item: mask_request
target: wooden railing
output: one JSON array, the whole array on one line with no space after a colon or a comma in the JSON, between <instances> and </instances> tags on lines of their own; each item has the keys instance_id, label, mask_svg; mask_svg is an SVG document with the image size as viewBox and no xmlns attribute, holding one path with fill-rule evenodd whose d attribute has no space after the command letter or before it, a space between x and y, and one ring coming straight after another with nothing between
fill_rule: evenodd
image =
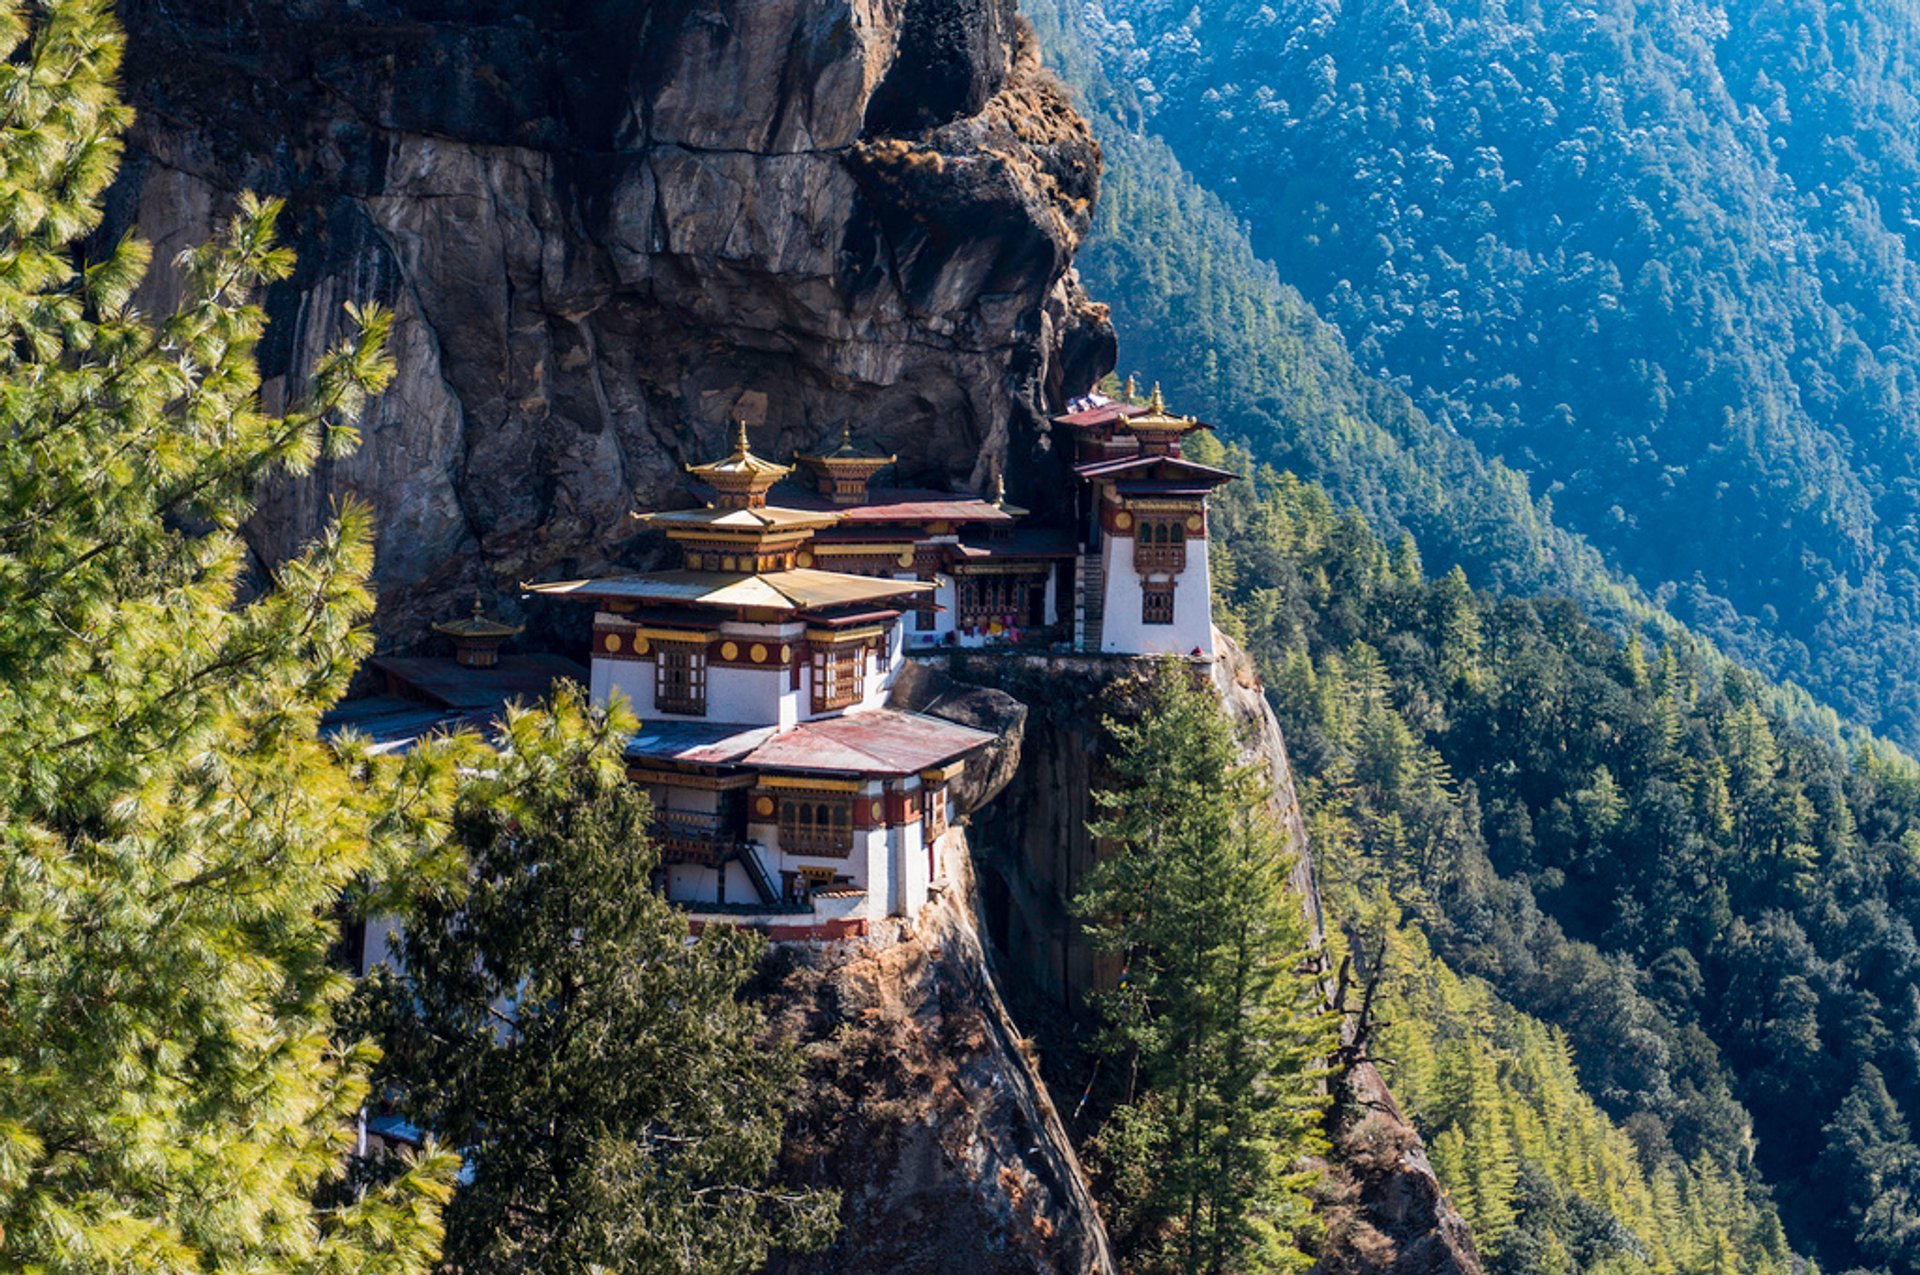
<instances>
[{"instance_id":1,"label":"wooden railing","mask_svg":"<svg viewBox=\"0 0 1920 1275\"><path fill-rule=\"evenodd\" d=\"M1142 571L1163 571L1182 572L1186 566L1186 544L1160 545L1149 545L1136 542L1134 553L1135 568Z\"/></svg>"}]
</instances>

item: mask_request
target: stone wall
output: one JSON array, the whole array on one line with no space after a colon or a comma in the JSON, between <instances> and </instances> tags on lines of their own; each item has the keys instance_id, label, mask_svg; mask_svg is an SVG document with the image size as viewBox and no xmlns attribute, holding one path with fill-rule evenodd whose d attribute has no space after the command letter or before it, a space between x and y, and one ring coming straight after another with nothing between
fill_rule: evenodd
<instances>
[{"instance_id":1,"label":"stone wall","mask_svg":"<svg viewBox=\"0 0 1920 1275\"><path fill-rule=\"evenodd\" d=\"M1099 149L1038 60L1008 0L120 0L129 38L125 85L139 112L106 234L134 225L154 243L160 267L140 299L151 310L170 302L177 252L207 236L243 188L286 197L285 238L301 254L297 275L266 298L273 323L261 352L271 401L291 395L342 328L344 303L374 299L395 308L398 381L367 419L358 452L271 490L247 534L263 563L288 555L349 492L372 501L380 523L378 624L387 647L406 646L480 590L519 619L518 583L651 563L659 547L635 536L630 509L686 503L681 465L723 452L729 417L749 420L757 448L775 456L813 443L845 422L900 458L904 480L981 487L1004 467L1016 502L1045 511L1067 488L1044 416L1112 365L1113 331L1070 270L1098 186ZM535 645L546 627L586 622L567 607L529 612Z\"/></svg>"}]
</instances>

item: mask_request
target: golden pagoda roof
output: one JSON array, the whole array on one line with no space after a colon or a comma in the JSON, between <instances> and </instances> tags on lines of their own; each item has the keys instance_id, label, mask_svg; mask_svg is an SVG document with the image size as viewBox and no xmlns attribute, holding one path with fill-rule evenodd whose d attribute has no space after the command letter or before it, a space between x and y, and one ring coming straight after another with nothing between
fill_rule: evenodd
<instances>
[{"instance_id":1,"label":"golden pagoda roof","mask_svg":"<svg viewBox=\"0 0 1920 1275\"><path fill-rule=\"evenodd\" d=\"M716 486L727 487L770 485L791 473L793 468L757 457L751 452L745 420L736 421L736 433L732 454L720 460L686 467L687 472Z\"/></svg>"},{"instance_id":2,"label":"golden pagoda roof","mask_svg":"<svg viewBox=\"0 0 1920 1275\"><path fill-rule=\"evenodd\" d=\"M523 586L527 591L546 595L719 607L742 607L789 611L798 611L904 597L932 591L931 583L877 578L810 569L751 574L680 570L608 579L567 581Z\"/></svg>"},{"instance_id":3,"label":"golden pagoda roof","mask_svg":"<svg viewBox=\"0 0 1920 1275\"><path fill-rule=\"evenodd\" d=\"M524 626L512 625L485 616L482 598L476 594L470 616L454 622L436 622L431 627L434 632L458 639L480 640L489 639L504 639L516 636L524 631Z\"/></svg>"},{"instance_id":4,"label":"golden pagoda roof","mask_svg":"<svg viewBox=\"0 0 1920 1275\"><path fill-rule=\"evenodd\" d=\"M881 455L864 451L852 441L851 424L845 424L839 445L830 451L796 455L796 461L811 466L848 468L870 466L877 468L893 463L898 459L894 454Z\"/></svg>"},{"instance_id":5,"label":"golden pagoda roof","mask_svg":"<svg viewBox=\"0 0 1920 1275\"><path fill-rule=\"evenodd\" d=\"M1114 422L1121 428L1138 433L1185 433L1205 427L1195 417L1174 415L1168 411L1159 383L1155 382L1145 413L1123 417Z\"/></svg>"},{"instance_id":6,"label":"golden pagoda roof","mask_svg":"<svg viewBox=\"0 0 1920 1275\"><path fill-rule=\"evenodd\" d=\"M777 532L815 529L832 526L843 516L836 512L795 509L771 505L749 508L729 508L710 506L701 509L665 511L633 514L634 519L668 529L696 528L720 531L757 532Z\"/></svg>"}]
</instances>

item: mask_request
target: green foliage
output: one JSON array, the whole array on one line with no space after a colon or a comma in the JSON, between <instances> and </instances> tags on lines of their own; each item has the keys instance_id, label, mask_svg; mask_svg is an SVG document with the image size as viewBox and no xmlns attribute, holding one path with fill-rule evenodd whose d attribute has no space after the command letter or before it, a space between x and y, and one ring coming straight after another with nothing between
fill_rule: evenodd
<instances>
[{"instance_id":1,"label":"green foliage","mask_svg":"<svg viewBox=\"0 0 1920 1275\"><path fill-rule=\"evenodd\" d=\"M463 890L431 885L410 902L398 951L404 975L384 970L369 988L388 1053L379 1073L399 1111L463 1150L471 1176L448 1209L448 1265L474 1271L742 1272L760 1269L774 1243L813 1248L831 1238L834 1196L770 1184L787 1106L800 1072L796 1051L766 1044L760 1012L740 998L763 944L746 931L720 926L689 940L685 917L650 886L659 857L647 839L651 808L626 775L622 752L637 723L623 707L591 711L578 690L563 688L544 711L509 713L497 761L462 789L452 826L471 868Z\"/></svg>"},{"instance_id":2,"label":"green foliage","mask_svg":"<svg viewBox=\"0 0 1920 1275\"><path fill-rule=\"evenodd\" d=\"M317 742L317 724L366 650L371 531L365 509L349 506L320 540L237 603L247 553L236 532L259 482L352 441L351 420L387 379L385 314L358 311L349 342L320 363L310 400L281 418L259 411L254 351L265 321L250 296L291 267L273 241L274 205L248 200L219 239L189 253L180 309L150 320L129 307L149 254L133 239L84 256L128 118L113 89L121 42L104 0L0 1L0 812L0 1266L50 1275L130 1271L415 1272L434 1260L453 1157L430 1150L377 1190L324 1209L315 1194L341 1175L373 1050L334 1030L347 980L329 963L334 908L347 885L407 868L440 837L451 798L451 745L391 760Z\"/></svg>"},{"instance_id":3,"label":"green foliage","mask_svg":"<svg viewBox=\"0 0 1920 1275\"><path fill-rule=\"evenodd\" d=\"M1920 1096L1914 1041L1920 1030L1920 779L1910 762L1871 746L1847 754L1782 718L1765 683L1676 641L1654 649L1613 636L1566 602L1501 600L1465 590L1457 575L1417 581L1354 513L1337 513L1323 492L1229 455L1250 477L1216 497L1213 550L1223 602L1265 670L1296 767L1331 910L1388 929L1406 922L1452 967L1564 1034L1586 1093L1633 1138L1643 1174L1708 1191L1771 1181L1792 1237L1834 1266L1899 1266L1912 1260L1914 1147L1908 1118ZM1515 1234L1527 1232L1528 1153L1520 1149ZM1756 1242L1752 1228L1723 1237L1737 1255Z\"/></svg>"},{"instance_id":4,"label":"green foliage","mask_svg":"<svg viewBox=\"0 0 1920 1275\"><path fill-rule=\"evenodd\" d=\"M1804 683L1865 721L1877 720L1880 703L1856 704L1870 680L1858 666L1873 661L1897 678L1901 635L1883 653L1874 643L1841 641L1841 650L1810 647L1804 636L1774 630L1766 615L1744 615L1696 582L1645 592L1552 513L1567 497L1542 473L1547 495L1535 495L1525 474L1480 445L1484 438L1454 416L1431 416L1375 362L1357 359L1352 342L1291 285L1296 258L1268 256L1245 212L1191 177L1172 147L1148 129L1137 73L1150 60L1130 28L1104 22L1100 7L1032 0L1024 7L1040 30L1042 47L1078 94L1101 139L1107 163L1094 232L1075 260L1093 293L1112 306L1126 365L1164 379L1169 396L1249 445L1257 459L1318 482L1382 530L1411 533L1434 561L1461 564L1474 582L1506 594L1556 593L1577 599L1594 614L1660 641L1683 633L1678 614L1700 635L1740 660ZM1865 736L1797 686L1784 682L1772 691L1799 724L1859 743ZM1872 598L1849 586L1824 616L1831 627L1860 622ZM1264 170L1255 179L1222 178L1217 189L1242 194L1272 185ZM1154 21L1205 17L1213 9L1169 6ZM1264 40L1276 27L1263 16L1244 28ZM1579 531L1605 545L1612 512L1599 530L1582 524ZM1179 57L1184 33L1155 44ZM1686 521L1671 541L1700 540ZM1891 718L1885 724L1903 739L1909 733ZM1897 686L1882 698L1899 701Z\"/></svg>"},{"instance_id":5,"label":"green foliage","mask_svg":"<svg viewBox=\"0 0 1920 1275\"><path fill-rule=\"evenodd\" d=\"M1707 10L1681 1L1497 6L1442 0L1337 7L1318 0L1230 0L1199 6L1156 0L1103 0L1089 5L1036 4L1070 76L1107 120L1102 139L1119 164L1084 271L1117 312L1142 364L1182 370L1181 395L1258 440L1261 458L1300 470L1381 521L1380 487L1430 552L1463 562L1479 583L1506 588L1505 570L1567 577L1542 515L1500 492L1501 458L1550 498L1558 524L1586 536L1669 610L1729 650L1910 745L1919 737L1920 463L1910 406L1920 375L1917 232L1920 24L1911 8L1838 0L1740 0ZM1381 447L1349 440L1379 430L1420 453L1414 473ZM1321 336L1299 296L1273 286L1270 262L1340 333ZM1218 201L1169 180L1175 156ZM1341 396L1289 403L1291 389L1330 386ZM1500 543L1444 535L1479 523ZM1134 312L1158 310L1172 322L1145 329ZM1406 396L1358 385L1370 375L1406 390ZM1313 415L1324 440L1294 434ZM1344 450L1356 464L1321 467Z\"/></svg>"},{"instance_id":6,"label":"green foliage","mask_svg":"<svg viewBox=\"0 0 1920 1275\"><path fill-rule=\"evenodd\" d=\"M1110 847L1077 901L1098 950L1115 955L1123 965L1118 985L1094 997L1105 1025L1104 1048L1126 1070L1125 1092L1096 1141L1115 1238L1130 1271L1212 1273L1298 1270L1311 1262L1300 1246L1310 1233L1307 1190L1315 1178L1301 1160L1322 1148L1317 1126L1325 1101L1316 1084L1335 1039L1317 984L1303 966L1309 937L1299 904L1287 888L1288 856L1271 813L1272 790L1261 766L1248 765L1213 692L1184 666L1170 662L1153 676L1138 720L1108 723L1117 745L1110 784L1097 796L1105 816L1090 829Z\"/></svg>"},{"instance_id":7,"label":"green foliage","mask_svg":"<svg viewBox=\"0 0 1920 1275\"><path fill-rule=\"evenodd\" d=\"M1583 1090L1565 1035L1506 1005L1483 980L1460 978L1428 951L1417 932L1406 932L1391 960L1403 973L1383 1004L1389 1023L1377 1043L1396 1095L1429 1136L1432 1161L1495 1271L1709 1271L1728 1256L1740 1271L1788 1273L1793 1263L1773 1210L1712 1158L1647 1157Z\"/></svg>"}]
</instances>

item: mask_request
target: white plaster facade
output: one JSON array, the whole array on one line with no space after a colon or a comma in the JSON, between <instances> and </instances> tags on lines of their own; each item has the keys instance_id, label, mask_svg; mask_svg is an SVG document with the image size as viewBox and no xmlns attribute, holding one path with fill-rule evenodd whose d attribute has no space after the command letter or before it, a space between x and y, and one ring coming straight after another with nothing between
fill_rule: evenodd
<instances>
[{"instance_id":1,"label":"white plaster facade","mask_svg":"<svg viewBox=\"0 0 1920 1275\"><path fill-rule=\"evenodd\" d=\"M906 616L891 622L892 632L880 646L864 654L863 696L850 707L813 712L814 668L803 647L805 624L771 625L730 624L721 626L717 640L734 640L744 651L757 644L776 652L784 646L790 653L789 663L757 668L709 662L706 671L706 712L699 714L664 711L656 705L657 664L653 658L611 658L596 652L591 661L590 690L594 700L604 702L615 690L624 695L642 720L681 721L775 725L784 730L802 722L883 705L900 668L905 664ZM603 612L596 617L596 627L620 618ZM792 663L800 663L797 685Z\"/></svg>"},{"instance_id":2,"label":"white plaster facade","mask_svg":"<svg viewBox=\"0 0 1920 1275\"><path fill-rule=\"evenodd\" d=\"M1154 580L1172 580L1174 587L1174 615L1172 624L1144 624L1144 577L1134 566L1134 538L1110 533L1102 541L1104 580L1101 649L1103 653L1188 655L1196 650L1210 658L1215 652L1211 611L1210 576L1206 538L1196 536L1185 541L1185 568L1177 574L1161 571L1149 573Z\"/></svg>"}]
</instances>

